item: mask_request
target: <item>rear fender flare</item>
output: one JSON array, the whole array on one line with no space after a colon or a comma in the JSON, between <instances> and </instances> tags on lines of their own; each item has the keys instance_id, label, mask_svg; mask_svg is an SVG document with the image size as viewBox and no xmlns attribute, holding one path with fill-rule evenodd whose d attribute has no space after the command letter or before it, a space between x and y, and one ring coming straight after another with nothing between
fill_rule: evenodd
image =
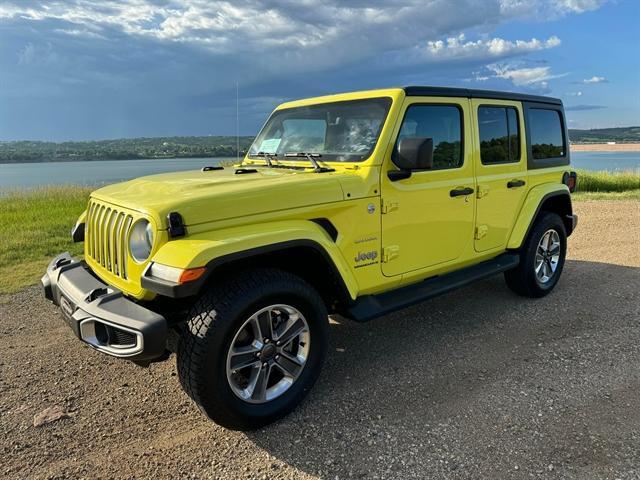
<instances>
[{"instance_id":1,"label":"rear fender flare","mask_svg":"<svg viewBox=\"0 0 640 480\"><path fill-rule=\"evenodd\" d=\"M569 207L569 212L564 214L571 214L571 202L569 190L567 186L553 183L538 185L530 190L521 209L507 244L507 249L517 249L521 247L536 219L539 213L543 208L544 204L550 199L558 197L566 197ZM564 216L562 220L566 222Z\"/></svg>"}]
</instances>

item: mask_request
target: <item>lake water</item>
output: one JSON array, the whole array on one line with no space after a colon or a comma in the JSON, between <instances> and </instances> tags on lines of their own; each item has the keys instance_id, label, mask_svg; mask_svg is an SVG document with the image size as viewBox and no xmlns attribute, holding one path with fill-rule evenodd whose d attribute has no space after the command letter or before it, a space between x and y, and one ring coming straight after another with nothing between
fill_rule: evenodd
<instances>
[{"instance_id":1,"label":"lake water","mask_svg":"<svg viewBox=\"0 0 640 480\"><path fill-rule=\"evenodd\" d=\"M640 152L581 152L571 152L571 163L574 168L597 171L605 170L610 171L634 171L640 174Z\"/></svg>"},{"instance_id":2,"label":"lake water","mask_svg":"<svg viewBox=\"0 0 640 480\"><path fill-rule=\"evenodd\" d=\"M229 161L231 159L213 158L182 158L180 159L120 160L112 161L64 162L0 164L0 189L32 187L44 185L68 184L101 185L152 174L185 170L198 170L204 166L217 164L221 160ZM578 169L619 171L630 170L640 172L640 152L575 152L571 154L573 167Z\"/></svg>"},{"instance_id":3,"label":"lake water","mask_svg":"<svg viewBox=\"0 0 640 480\"><path fill-rule=\"evenodd\" d=\"M57 162L0 164L0 189L9 188L33 187L44 185L74 184L79 185L100 185L109 184L142 176L160 173L188 170L198 170L205 166L215 165L222 161L235 161L235 159L223 158L180 158L178 159L119 160L72 162Z\"/></svg>"}]
</instances>

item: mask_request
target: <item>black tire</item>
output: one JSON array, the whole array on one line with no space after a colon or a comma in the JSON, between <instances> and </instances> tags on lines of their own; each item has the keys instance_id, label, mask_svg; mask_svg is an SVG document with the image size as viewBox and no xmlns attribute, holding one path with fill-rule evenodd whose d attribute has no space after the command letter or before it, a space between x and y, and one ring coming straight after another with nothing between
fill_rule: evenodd
<instances>
[{"instance_id":1,"label":"black tire","mask_svg":"<svg viewBox=\"0 0 640 480\"><path fill-rule=\"evenodd\" d=\"M315 289L300 278L290 273L274 269L257 268L240 273L211 286L194 305L179 343L177 355L178 374L183 389L209 418L221 426L236 430L249 430L259 428L288 414L301 402L318 378L325 359L328 346L328 316L324 302ZM227 378L227 355L235 336L246 320L261 309L271 305L281 303L291 305L302 313L307 323L311 340L307 359L301 372L288 389L278 397L264 403L248 403L234 393Z\"/></svg>"},{"instance_id":2,"label":"black tire","mask_svg":"<svg viewBox=\"0 0 640 480\"><path fill-rule=\"evenodd\" d=\"M520 295L533 298L540 298L551 292L557 283L561 275L565 261L566 254L567 240L565 225L559 215L549 212L543 212L538 218L533 226L520 251L520 261L519 266L504 273L507 285L511 290ZM560 251L556 269L547 281L542 282L536 274L536 253L541 239L549 230L553 230L557 233L560 243Z\"/></svg>"}]
</instances>

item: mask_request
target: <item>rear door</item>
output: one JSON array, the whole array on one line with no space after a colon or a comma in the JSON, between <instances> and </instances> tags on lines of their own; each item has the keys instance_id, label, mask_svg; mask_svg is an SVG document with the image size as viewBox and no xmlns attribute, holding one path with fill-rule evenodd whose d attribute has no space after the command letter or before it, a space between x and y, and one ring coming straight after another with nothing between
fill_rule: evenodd
<instances>
[{"instance_id":1,"label":"rear door","mask_svg":"<svg viewBox=\"0 0 640 480\"><path fill-rule=\"evenodd\" d=\"M477 252L484 252L489 250L505 248L512 228L527 191L526 142L524 132L524 121L521 102L511 101L474 99L471 102L475 128L475 141L474 158L476 177L476 219L474 247Z\"/></svg>"}]
</instances>

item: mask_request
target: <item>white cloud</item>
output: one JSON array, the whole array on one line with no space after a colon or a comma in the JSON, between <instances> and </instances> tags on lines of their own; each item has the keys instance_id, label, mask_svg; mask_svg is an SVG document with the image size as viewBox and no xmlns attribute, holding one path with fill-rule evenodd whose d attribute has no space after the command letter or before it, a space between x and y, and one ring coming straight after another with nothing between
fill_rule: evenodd
<instances>
[{"instance_id":1,"label":"white cloud","mask_svg":"<svg viewBox=\"0 0 640 480\"><path fill-rule=\"evenodd\" d=\"M542 92L550 92L549 81L558 78L565 77L568 73L557 74L553 73L550 66L523 66L523 62L508 62L506 63L494 63L487 66L481 70L472 72L472 77L464 80L468 82L484 82L493 79L500 79L508 81L518 87L525 87ZM568 95L580 96L583 92L576 92Z\"/></svg>"},{"instance_id":2,"label":"white cloud","mask_svg":"<svg viewBox=\"0 0 640 480\"><path fill-rule=\"evenodd\" d=\"M513 66L493 64L488 66L489 70L494 71L494 77L509 80L517 86L537 85L546 88L549 80L565 76L568 74L552 74L550 66L532 67L526 67L518 68Z\"/></svg>"},{"instance_id":3,"label":"white cloud","mask_svg":"<svg viewBox=\"0 0 640 480\"><path fill-rule=\"evenodd\" d=\"M21 65L41 65L54 63L58 61L58 55L54 50L52 44L49 42L43 45L38 45L28 42L18 53L18 63Z\"/></svg>"},{"instance_id":4,"label":"white cloud","mask_svg":"<svg viewBox=\"0 0 640 480\"><path fill-rule=\"evenodd\" d=\"M484 57L502 57L510 55L527 53L552 48L559 46L561 42L558 37L553 36L543 41L533 38L527 41L523 40L510 41L498 37L486 40L467 41L464 34L461 34L456 37L449 37L444 41L440 40L427 42L427 51L429 56L436 58L456 59L465 58L476 57L480 55Z\"/></svg>"},{"instance_id":5,"label":"white cloud","mask_svg":"<svg viewBox=\"0 0 640 480\"><path fill-rule=\"evenodd\" d=\"M73 37L80 37L96 39L101 39L105 40L107 38L99 33L98 33L87 28L83 28L79 29L70 28L68 29L54 29L54 32L66 35Z\"/></svg>"},{"instance_id":6,"label":"white cloud","mask_svg":"<svg viewBox=\"0 0 640 480\"><path fill-rule=\"evenodd\" d=\"M581 91L578 91L574 92L569 92L565 95L575 97L579 97L583 95L583 92Z\"/></svg>"},{"instance_id":7,"label":"white cloud","mask_svg":"<svg viewBox=\"0 0 640 480\"><path fill-rule=\"evenodd\" d=\"M500 5L501 11L506 14L521 15L525 15L542 19L555 19L571 13L581 13L594 10L598 8L609 0L550 0L546 1L542 0L501 0Z\"/></svg>"},{"instance_id":8,"label":"white cloud","mask_svg":"<svg viewBox=\"0 0 640 480\"><path fill-rule=\"evenodd\" d=\"M598 9L601 5L605 3L605 0L556 0L556 4L558 9L572 12L581 13Z\"/></svg>"},{"instance_id":9,"label":"white cloud","mask_svg":"<svg viewBox=\"0 0 640 480\"><path fill-rule=\"evenodd\" d=\"M484 82L489 80L493 76L488 75L484 72L480 71L473 71L472 74L472 78L468 78L464 79L464 81L471 82L471 81L480 82Z\"/></svg>"},{"instance_id":10,"label":"white cloud","mask_svg":"<svg viewBox=\"0 0 640 480\"><path fill-rule=\"evenodd\" d=\"M593 76L590 78L582 80L582 83L587 84L608 83L608 81L605 77L601 76Z\"/></svg>"}]
</instances>

